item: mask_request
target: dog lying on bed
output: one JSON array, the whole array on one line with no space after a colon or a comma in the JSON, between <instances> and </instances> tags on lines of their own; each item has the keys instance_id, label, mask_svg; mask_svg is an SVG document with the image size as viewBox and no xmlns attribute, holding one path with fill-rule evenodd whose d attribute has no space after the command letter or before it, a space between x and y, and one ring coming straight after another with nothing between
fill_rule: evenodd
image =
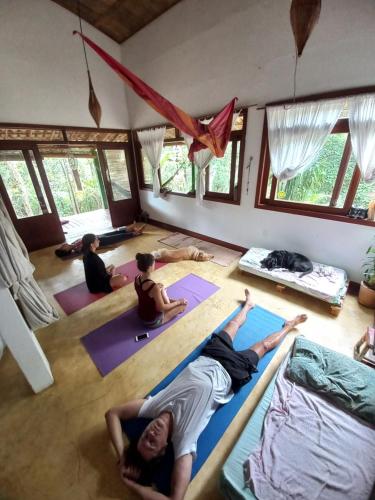
<instances>
[{"instance_id":1,"label":"dog lying on bed","mask_svg":"<svg viewBox=\"0 0 375 500\"><path fill-rule=\"evenodd\" d=\"M278 268L285 268L291 272L301 272L300 278L312 272L313 270L313 264L308 258L303 255L298 253L281 250L276 250L269 253L260 263L262 268L267 268L268 270L272 270Z\"/></svg>"}]
</instances>

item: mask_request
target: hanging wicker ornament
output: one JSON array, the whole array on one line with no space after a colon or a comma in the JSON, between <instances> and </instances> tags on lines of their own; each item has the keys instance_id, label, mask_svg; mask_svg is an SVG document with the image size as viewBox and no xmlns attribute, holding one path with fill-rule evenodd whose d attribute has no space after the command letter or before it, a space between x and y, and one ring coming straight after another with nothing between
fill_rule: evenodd
<instances>
[{"instance_id":1,"label":"hanging wicker ornament","mask_svg":"<svg viewBox=\"0 0 375 500\"><path fill-rule=\"evenodd\" d=\"M321 0L292 0L290 11L290 18L292 29L294 34L296 49L299 58L301 56L306 43L309 38L312 31L319 18L321 7Z\"/></svg>"},{"instance_id":2,"label":"hanging wicker ornament","mask_svg":"<svg viewBox=\"0 0 375 500\"><path fill-rule=\"evenodd\" d=\"M90 113L96 124L98 128L100 127L100 123L102 112L100 104L95 94L95 92L92 83L90 72L88 70L89 90L89 109Z\"/></svg>"}]
</instances>

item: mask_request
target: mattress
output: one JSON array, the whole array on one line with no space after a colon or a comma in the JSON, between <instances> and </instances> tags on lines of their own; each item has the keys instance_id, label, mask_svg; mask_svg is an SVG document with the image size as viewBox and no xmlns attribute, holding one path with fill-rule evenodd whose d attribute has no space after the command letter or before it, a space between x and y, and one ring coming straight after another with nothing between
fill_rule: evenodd
<instances>
[{"instance_id":1,"label":"mattress","mask_svg":"<svg viewBox=\"0 0 375 500\"><path fill-rule=\"evenodd\" d=\"M253 247L239 260L239 268L243 271L251 273L271 280L302 292L334 305L341 305L342 301L346 294L348 283L347 275L344 270L328 265L313 262L313 272L301 278L299 277L301 273L294 273L284 269L275 269L271 271L261 267L260 263L272 250Z\"/></svg>"},{"instance_id":2,"label":"mattress","mask_svg":"<svg viewBox=\"0 0 375 500\"><path fill-rule=\"evenodd\" d=\"M224 465L220 477L220 489L226 499L235 500L241 499L252 500L256 500L256 498L248 487L245 487L244 482L243 465L248 456L258 446L261 436L265 417L272 399L277 373L275 375L268 386L236 444Z\"/></svg>"}]
</instances>

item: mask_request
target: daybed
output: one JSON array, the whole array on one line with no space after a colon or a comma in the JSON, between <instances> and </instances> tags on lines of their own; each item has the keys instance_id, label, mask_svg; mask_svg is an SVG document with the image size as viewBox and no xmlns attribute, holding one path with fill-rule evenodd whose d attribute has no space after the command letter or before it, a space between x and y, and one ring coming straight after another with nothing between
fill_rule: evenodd
<instances>
[{"instance_id":1,"label":"daybed","mask_svg":"<svg viewBox=\"0 0 375 500\"><path fill-rule=\"evenodd\" d=\"M262 248L257 248L253 247L239 260L239 269L271 280L279 283L276 287L278 291L283 291L287 286L322 300L330 304L330 313L335 316L339 315L348 285L347 275L344 270L330 266L313 262L314 269L313 272L301 278L299 277L301 273L292 273L285 269L275 269L271 271L261 267L260 262L272 251Z\"/></svg>"},{"instance_id":2,"label":"daybed","mask_svg":"<svg viewBox=\"0 0 375 500\"><path fill-rule=\"evenodd\" d=\"M284 361L262 397L238 441L223 467L220 480L220 488L225 498L232 500L283 500L287 499L312 500L366 500L370 498L375 479L375 371L354 360L318 345L301 337L297 337L292 354ZM247 477L249 485L244 485Z\"/></svg>"}]
</instances>

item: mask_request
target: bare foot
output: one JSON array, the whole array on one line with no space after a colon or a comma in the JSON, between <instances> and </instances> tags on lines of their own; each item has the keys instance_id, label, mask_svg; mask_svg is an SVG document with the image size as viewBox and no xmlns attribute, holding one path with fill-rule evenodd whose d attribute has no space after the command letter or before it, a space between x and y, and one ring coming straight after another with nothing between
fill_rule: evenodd
<instances>
[{"instance_id":1,"label":"bare foot","mask_svg":"<svg viewBox=\"0 0 375 500\"><path fill-rule=\"evenodd\" d=\"M245 294L246 300L245 298L245 303L244 305L248 307L250 309L254 307L254 304L251 299L250 291L246 288L245 290Z\"/></svg>"},{"instance_id":2,"label":"bare foot","mask_svg":"<svg viewBox=\"0 0 375 500\"><path fill-rule=\"evenodd\" d=\"M299 324L305 322L308 318L306 314L299 314L301 315L297 315L293 320L286 321L284 325L284 326L289 327L290 330L294 328Z\"/></svg>"}]
</instances>

